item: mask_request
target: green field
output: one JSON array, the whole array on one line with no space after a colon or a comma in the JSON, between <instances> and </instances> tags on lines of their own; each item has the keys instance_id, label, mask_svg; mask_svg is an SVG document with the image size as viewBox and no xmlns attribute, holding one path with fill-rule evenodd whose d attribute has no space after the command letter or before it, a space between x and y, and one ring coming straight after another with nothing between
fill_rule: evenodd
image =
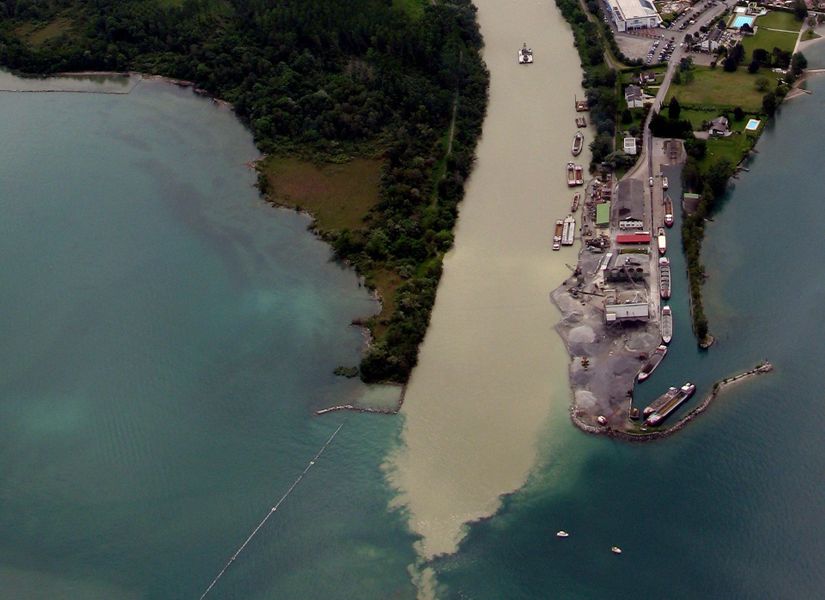
<instances>
[{"instance_id":1,"label":"green field","mask_svg":"<svg viewBox=\"0 0 825 600\"><path fill-rule=\"evenodd\" d=\"M794 48L802 23L796 20L793 14L773 11L764 16L757 19L755 24L759 27L755 36L745 36L742 41L746 54L745 63L751 62L753 49L762 48L770 53L775 46L790 53Z\"/></svg>"},{"instance_id":2,"label":"green field","mask_svg":"<svg viewBox=\"0 0 825 600\"><path fill-rule=\"evenodd\" d=\"M761 27L765 27L773 29L785 30L798 32L802 25L802 21L797 21L792 13L774 11L770 11L767 15L758 18L755 24Z\"/></svg>"},{"instance_id":3,"label":"green field","mask_svg":"<svg viewBox=\"0 0 825 600\"><path fill-rule=\"evenodd\" d=\"M747 151L752 147L755 142L756 137L751 134L746 134L739 131L725 138L712 138L707 141L707 151L706 155L699 163L700 168L703 172L707 170L711 164L715 163L724 158L729 160L734 165L738 164L742 159ZM740 130L744 125L745 121L740 126Z\"/></svg>"},{"instance_id":4,"label":"green field","mask_svg":"<svg viewBox=\"0 0 825 600\"><path fill-rule=\"evenodd\" d=\"M671 85L664 105L675 95L682 106L690 105L696 108L707 108L732 109L738 105L746 112L760 112L764 93L755 90L755 82L760 77L766 77L770 78L770 74L762 71L756 74L749 74L745 68L741 68L734 72L726 72L721 68L714 68L698 66L693 68L694 78L692 82L688 84Z\"/></svg>"},{"instance_id":5,"label":"green field","mask_svg":"<svg viewBox=\"0 0 825 600\"><path fill-rule=\"evenodd\" d=\"M425 6L425 0L392 0L393 7L401 10L407 13L411 17L415 19L420 18L423 14Z\"/></svg>"}]
</instances>

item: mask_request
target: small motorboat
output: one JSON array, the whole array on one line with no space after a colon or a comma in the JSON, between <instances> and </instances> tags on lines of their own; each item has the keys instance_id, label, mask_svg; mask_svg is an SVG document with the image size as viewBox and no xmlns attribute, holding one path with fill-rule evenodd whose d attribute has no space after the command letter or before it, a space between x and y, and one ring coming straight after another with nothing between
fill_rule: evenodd
<instances>
[{"instance_id":1,"label":"small motorboat","mask_svg":"<svg viewBox=\"0 0 825 600\"><path fill-rule=\"evenodd\" d=\"M518 64L533 64L533 54L532 49L527 47L526 43L524 43L523 48L519 50L518 55Z\"/></svg>"},{"instance_id":2,"label":"small motorboat","mask_svg":"<svg viewBox=\"0 0 825 600\"><path fill-rule=\"evenodd\" d=\"M622 553L622 549L617 546L612 546L610 551L617 555Z\"/></svg>"},{"instance_id":3,"label":"small motorboat","mask_svg":"<svg viewBox=\"0 0 825 600\"><path fill-rule=\"evenodd\" d=\"M561 530L556 533L557 538L558 537L563 538L569 537L569 533L563 530Z\"/></svg>"}]
</instances>

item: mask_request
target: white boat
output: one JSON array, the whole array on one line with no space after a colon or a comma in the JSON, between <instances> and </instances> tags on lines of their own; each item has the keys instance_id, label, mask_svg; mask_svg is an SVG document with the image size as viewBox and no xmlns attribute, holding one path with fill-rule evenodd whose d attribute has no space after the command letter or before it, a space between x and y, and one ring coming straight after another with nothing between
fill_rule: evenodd
<instances>
[{"instance_id":1,"label":"white boat","mask_svg":"<svg viewBox=\"0 0 825 600\"><path fill-rule=\"evenodd\" d=\"M525 42L521 50L519 50L518 55L518 64L533 64L533 54L532 49L527 47Z\"/></svg>"},{"instance_id":2,"label":"white boat","mask_svg":"<svg viewBox=\"0 0 825 600\"><path fill-rule=\"evenodd\" d=\"M558 537L563 538L569 537L569 533L563 530L561 530L556 533L557 538Z\"/></svg>"},{"instance_id":3,"label":"white boat","mask_svg":"<svg viewBox=\"0 0 825 600\"><path fill-rule=\"evenodd\" d=\"M571 215L564 219L563 224L563 230L561 242L562 245L567 246L573 245L574 241L575 233L575 227L576 223L574 218Z\"/></svg>"},{"instance_id":4,"label":"white boat","mask_svg":"<svg viewBox=\"0 0 825 600\"><path fill-rule=\"evenodd\" d=\"M612 546L611 548L611 552L612 552L615 554L621 554L622 552L621 548L620 548L617 546Z\"/></svg>"},{"instance_id":5,"label":"white boat","mask_svg":"<svg viewBox=\"0 0 825 600\"><path fill-rule=\"evenodd\" d=\"M661 322L661 330L662 340L664 344L668 344L672 341L673 323L671 307L666 305L667 306L662 307Z\"/></svg>"},{"instance_id":6,"label":"white boat","mask_svg":"<svg viewBox=\"0 0 825 600\"><path fill-rule=\"evenodd\" d=\"M663 176L662 179L662 184L663 190L667 190L669 186L668 178L665 176Z\"/></svg>"},{"instance_id":7,"label":"white boat","mask_svg":"<svg viewBox=\"0 0 825 600\"><path fill-rule=\"evenodd\" d=\"M666 236L664 228L659 227L657 231L657 241L658 251L660 255L665 255L667 247L666 246Z\"/></svg>"}]
</instances>

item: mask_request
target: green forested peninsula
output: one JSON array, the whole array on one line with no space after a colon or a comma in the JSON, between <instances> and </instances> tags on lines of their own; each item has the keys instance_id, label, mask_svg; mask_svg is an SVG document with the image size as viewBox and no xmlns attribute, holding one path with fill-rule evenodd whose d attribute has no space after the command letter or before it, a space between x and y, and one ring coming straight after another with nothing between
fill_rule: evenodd
<instances>
[{"instance_id":1,"label":"green forested peninsula","mask_svg":"<svg viewBox=\"0 0 825 600\"><path fill-rule=\"evenodd\" d=\"M319 229L341 258L349 261L384 298L385 312L368 323L376 339L361 363L361 376L368 381L407 381L427 326L441 270L442 255L452 244L452 231L485 110L488 75L480 57L481 40L471 0L120 0L0 0L0 63L20 72L43 74L71 71L141 71L191 81L208 93L232 103L239 117L249 126L261 151L274 156L296 156L346 165L355 156L379 160L377 200L361 217L358 227ZM261 173L262 192L267 192L273 179Z\"/></svg>"}]
</instances>

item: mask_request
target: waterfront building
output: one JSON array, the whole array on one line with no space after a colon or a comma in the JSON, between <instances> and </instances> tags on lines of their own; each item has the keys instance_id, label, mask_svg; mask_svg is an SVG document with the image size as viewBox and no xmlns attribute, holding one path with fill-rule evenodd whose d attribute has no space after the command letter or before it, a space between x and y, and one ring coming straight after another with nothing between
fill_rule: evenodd
<instances>
[{"instance_id":1,"label":"waterfront building","mask_svg":"<svg viewBox=\"0 0 825 600\"><path fill-rule=\"evenodd\" d=\"M644 103L644 95L641 87L634 85L628 85L625 90L625 98L628 108L642 108Z\"/></svg>"},{"instance_id":2,"label":"waterfront building","mask_svg":"<svg viewBox=\"0 0 825 600\"><path fill-rule=\"evenodd\" d=\"M605 0L606 14L619 32L641 29L655 28L661 26L662 20L651 0Z\"/></svg>"}]
</instances>

